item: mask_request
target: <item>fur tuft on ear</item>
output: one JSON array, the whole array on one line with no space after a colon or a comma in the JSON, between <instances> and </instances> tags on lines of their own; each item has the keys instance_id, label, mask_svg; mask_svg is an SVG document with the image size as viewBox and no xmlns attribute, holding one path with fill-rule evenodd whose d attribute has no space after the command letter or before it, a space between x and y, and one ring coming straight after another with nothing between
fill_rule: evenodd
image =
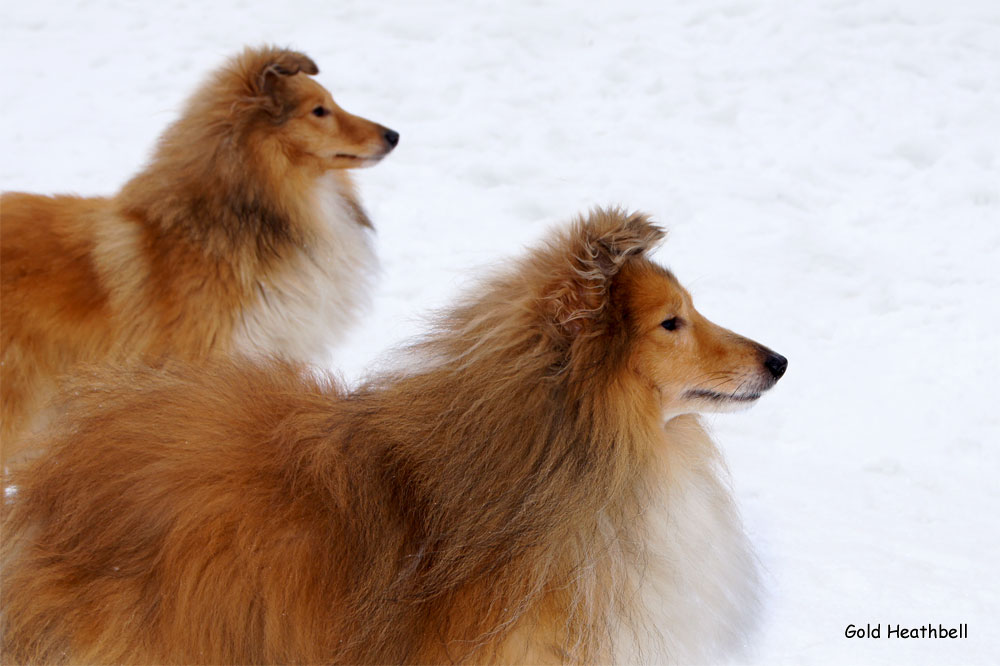
<instances>
[{"instance_id":1,"label":"fur tuft on ear","mask_svg":"<svg viewBox=\"0 0 1000 666\"><path fill-rule=\"evenodd\" d=\"M282 58L272 64L270 69L277 74L288 76L294 75L300 72L310 75L315 75L319 73L318 67L312 59L298 52L287 51L282 54Z\"/></svg>"},{"instance_id":2,"label":"fur tuft on ear","mask_svg":"<svg viewBox=\"0 0 1000 666\"><path fill-rule=\"evenodd\" d=\"M283 77L293 76L301 72L311 75L317 74L319 70L315 62L305 55L295 51L275 49L262 49L257 60L257 71L256 86L259 93L265 95L274 96L281 87Z\"/></svg>"},{"instance_id":3,"label":"fur tuft on ear","mask_svg":"<svg viewBox=\"0 0 1000 666\"><path fill-rule=\"evenodd\" d=\"M295 100L288 98L289 92L288 79L300 73L311 75L318 74L319 68L312 59L300 52L272 46L248 47L231 61L220 73L217 85L231 85L240 91L240 97L247 107L263 109L273 116L282 117L294 104Z\"/></svg>"},{"instance_id":4,"label":"fur tuft on ear","mask_svg":"<svg viewBox=\"0 0 1000 666\"><path fill-rule=\"evenodd\" d=\"M637 212L627 212L619 208L596 208L587 215L579 217L566 233L561 234L552 248L558 251L556 259L563 265L553 267L551 274L554 278L545 294L554 322L563 333L572 336L578 335L588 322L597 319L604 310L611 281L625 263L657 247L665 236L665 231L651 222L648 215Z\"/></svg>"}]
</instances>

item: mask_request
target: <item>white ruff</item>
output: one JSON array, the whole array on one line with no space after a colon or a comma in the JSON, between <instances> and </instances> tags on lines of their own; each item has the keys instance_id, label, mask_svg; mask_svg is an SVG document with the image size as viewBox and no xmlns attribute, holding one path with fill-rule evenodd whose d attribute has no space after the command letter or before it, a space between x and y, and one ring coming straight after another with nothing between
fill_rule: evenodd
<instances>
[{"instance_id":1,"label":"white ruff","mask_svg":"<svg viewBox=\"0 0 1000 666\"><path fill-rule=\"evenodd\" d=\"M358 223L334 175L327 175L317 180L313 203L319 231L314 243L299 249L283 269L259 284L257 300L243 312L235 333L235 347L249 355L266 354L323 365L329 361L330 348L341 340L370 299L371 287L378 268L368 229Z\"/></svg>"},{"instance_id":2,"label":"white ruff","mask_svg":"<svg viewBox=\"0 0 1000 666\"><path fill-rule=\"evenodd\" d=\"M632 602L628 618L621 618L615 663L676 664L718 663L745 650L747 634L755 622L759 605L757 562L731 498L726 472L713 442L695 417L682 417L667 423L661 470L652 479L646 494L643 532L647 537L645 562L636 562L628 574L638 586L638 598Z\"/></svg>"}]
</instances>

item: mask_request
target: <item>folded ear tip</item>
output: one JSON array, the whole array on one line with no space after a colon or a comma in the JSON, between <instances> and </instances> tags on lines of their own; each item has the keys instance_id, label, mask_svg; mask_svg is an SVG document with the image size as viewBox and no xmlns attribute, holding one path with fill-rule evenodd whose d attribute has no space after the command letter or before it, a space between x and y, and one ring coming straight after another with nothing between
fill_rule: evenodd
<instances>
[{"instance_id":1,"label":"folded ear tip","mask_svg":"<svg viewBox=\"0 0 1000 666\"><path fill-rule=\"evenodd\" d=\"M319 68L313 60L307 56L302 56L303 60L302 71L309 75L315 75L319 73Z\"/></svg>"},{"instance_id":2,"label":"folded ear tip","mask_svg":"<svg viewBox=\"0 0 1000 666\"><path fill-rule=\"evenodd\" d=\"M637 211L628 211L622 208L609 207L605 208L597 207L579 218L574 228L576 237L586 246L596 248L609 260L617 264L629 257L654 249L667 233L660 227L652 222L648 214Z\"/></svg>"},{"instance_id":3,"label":"folded ear tip","mask_svg":"<svg viewBox=\"0 0 1000 666\"><path fill-rule=\"evenodd\" d=\"M311 76L319 73L319 69L316 63L311 58L300 52L289 50L271 50L270 54L262 51L261 55L266 56L264 68L264 74L270 73L285 76L292 76L301 72Z\"/></svg>"}]
</instances>

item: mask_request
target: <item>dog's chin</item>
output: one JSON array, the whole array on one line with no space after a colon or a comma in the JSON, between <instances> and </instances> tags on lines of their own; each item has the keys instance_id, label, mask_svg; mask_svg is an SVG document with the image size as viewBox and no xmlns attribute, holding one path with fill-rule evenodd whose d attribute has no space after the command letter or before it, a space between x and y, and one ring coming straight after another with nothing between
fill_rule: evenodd
<instances>
[{"instance_id":1,"label":"dog's chin","mask_svg":"<svg viewBox=\"0 0 1000 666\"><path fill-rule=\"evenodd\" d=\"M372 155L357 155L342 153L336 154L330 158L336 168L346 168L350 169L359 168L367 168L379 163L388 153L387 151L380 154Z\"/></svg>"},{"instance_id":2,"label":"dog's chin","mask_svg":"<svg viewBox=\"0 0 1000 666\"><path fill-rule=\"evenodd\" d=\"M698 389L686 391L683 395L685 402L692 407L691 411L703 413L720 413L741 411L750 408L762 396L763 391L744 391L729 393Z\"/></svg>"},{"instance_id":3,"label":"dog's chin","mask_svg":"<svg viewBox=\"0 0 1000 666\"><path fill-rule=\"evenodd\" d=\"M734 395L722 393L711 395L707 392L688 391L669 403L663 406L663 421L667 422L679 416L690 414L726 413L743 411L750 408L761 396L762 392L755 393L745 392Z\"/></svg>"}]
</instances>

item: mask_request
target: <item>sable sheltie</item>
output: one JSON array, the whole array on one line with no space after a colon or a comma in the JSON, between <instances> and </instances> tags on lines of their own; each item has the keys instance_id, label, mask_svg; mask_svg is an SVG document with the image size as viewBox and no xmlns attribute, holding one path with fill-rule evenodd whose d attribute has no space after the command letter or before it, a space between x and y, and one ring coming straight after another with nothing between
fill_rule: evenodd
<instances>
[{"instance_id":1,"label":"sable sheltie","mask_svg":"<svg viewBox=\"0 0 1000 666\"><path fill-rule=\"evenodd\" d=\"M703 662L741 641L755 613L757 583L754 560L722 475L718 451L693 413L746 406L775 384L786 368L786 359L701 317L673 275L644 256L664 235L642 215L597 210L488 281L439 319L429 336L406 349L404 371L385 371L350 392L291 364L237 359L160 371L116 370L80 379L68 392L67 415L43 435L49 451L15 476L19 492L5 501L1 645L6 660L21 663L307 663L311 664Z\"/></svg>"},{"instance_id":2,"label":"sable sheltie","mask_svg":"<svg viewBox=\"0 0 1000 666\"><path fill-rule=\"evenodd\" d=\"M214 352L265 352L296 360L317 360L344 330L366 298L375 260L367 234L371 226L345 170L376 163L397 145L398 133L339 109L325 89L307 76L318 73L317 65L302 53L267 47L246 50L213 74L189 101L180 119L165 131L149 165L111 199L7 193L0 200L0 284L2 412L0 459L16 453L16 435L34 422L60 377L82 362L167 357L200 360Z\"/></svg>"}]
</instances>

